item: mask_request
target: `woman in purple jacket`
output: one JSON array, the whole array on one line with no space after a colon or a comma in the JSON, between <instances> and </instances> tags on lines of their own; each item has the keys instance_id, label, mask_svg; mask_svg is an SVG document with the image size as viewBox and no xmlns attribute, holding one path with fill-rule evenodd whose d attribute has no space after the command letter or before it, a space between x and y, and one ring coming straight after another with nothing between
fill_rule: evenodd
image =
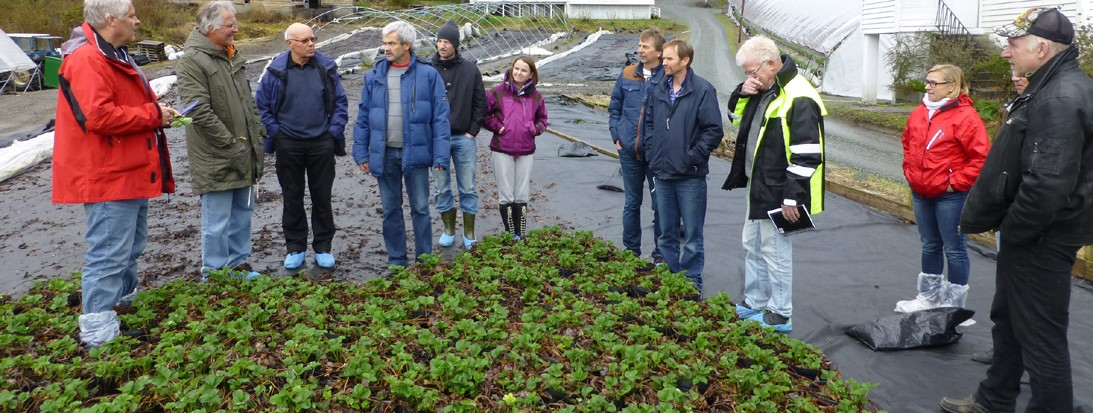
<instances>
[{"instance_id":1,"label":"woman in purple jacket","mask_svg":"<svg viewBox=\"0 0 1093 413\"><path fill-rule=\"evenodd\" d=\"M491 156L499 197L499 208L505 230L513 234L514 238L520 239L526 226L526 214L529 195L529 182L535 148L535 138L547 128L547 112L543 96L534 88L538 81L538 73L534 62L530 56L521 56L516 58L510 70L506 72L504 82L491 89L487 97L487 112L483 127L495 134L490 142Z\"/></svg>"}]
</instances>

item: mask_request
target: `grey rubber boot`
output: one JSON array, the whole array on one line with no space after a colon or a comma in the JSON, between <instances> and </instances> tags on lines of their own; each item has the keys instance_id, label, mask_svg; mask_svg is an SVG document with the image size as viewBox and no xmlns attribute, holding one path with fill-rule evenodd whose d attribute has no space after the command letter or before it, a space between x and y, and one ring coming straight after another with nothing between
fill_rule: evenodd
<instances>
[{"instance_id":1,"label":"grey rubber boot","mask_svg":"<svg viewBox=\"0 0 1093 413\"><path fill-rule=\"evenodd\" d=\"M910 313L940 307L943 297L942 284L944 280L944 276L940 274L934 274L920 273L918 277L918 294L915 299L899 301L896 305L895 311L901 313Z\"/></svg>"}]
</instances>

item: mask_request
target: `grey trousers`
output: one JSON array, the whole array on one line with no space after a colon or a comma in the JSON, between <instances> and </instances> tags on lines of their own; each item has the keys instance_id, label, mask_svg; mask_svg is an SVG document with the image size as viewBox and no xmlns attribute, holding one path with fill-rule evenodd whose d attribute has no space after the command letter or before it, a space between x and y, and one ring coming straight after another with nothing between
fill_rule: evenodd
<instances>
[{"instance_id":1,"label":"grey trousers","mask_svg":"<svg viewBox=\"0 0 1093 413\"><path fill-rule=\"evenodd\" d=\"M492 152L491 157L498 192L499 204L522 203L527 203L529 199L529 192L530 173L533 163L533 155L527 155L516 157L498 152Z\"/></svg>"}]
</instances>

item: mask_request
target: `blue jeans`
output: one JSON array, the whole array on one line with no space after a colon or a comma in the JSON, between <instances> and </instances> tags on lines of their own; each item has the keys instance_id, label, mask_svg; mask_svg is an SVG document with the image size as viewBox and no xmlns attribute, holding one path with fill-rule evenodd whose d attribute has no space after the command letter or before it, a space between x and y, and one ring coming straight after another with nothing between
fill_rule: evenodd
<instances>
[{"instance_id":1,"label":"blue jeans","mask_svg":"<svg viewBox=\"0 0 1093 413\"><path fill-rule=\"evenodd\" d=\"M654 246L651 256L656 258L662 255L657 243L661 233L658 223L657 201L654 192L654 182L652 173L646 160L636 159L633 155L620 151L619 155L625 198L623 212L623 246L636 256L640 256L642 243L641 210L644 196L643 192L645 183L648 182L651 199L651 205L653 212Z\"/></svg>"},{"instance_id":2,"label":"blue jeans","mask_svg":"<svg viewBox=\"0 0 1093 413\"><path fill-rule=\"evenodd\" d=\"M201 195L201 205L202 227L201 233L202 247L202 273L227 267L233 268L245 262L251 254L251 225L256 197L252 185L240 188L210 192Z\"/></svg>"},{"instance_id":3,"label":"blue jeans","mask_svg":"<svg viewBox=\"0 0 1093 413\"><path fill-rule=\"evenodd\" d=\"M957 229L967 192L947 192L936 198L925 198L913 193L913 206L922 246L921 264L923 273L932 274L942 274L945 260L948 264L948 279L950 283L963 285L968 283L970 268L970 264L967 253L967 235L958 233Z\"/></svg>"},{"instance_id":4,"label":"blue jeans","mask_svg":"<svg viewBox=\"0 0 1093 413\"><path fill-rule=\"evenodd\" d=\"M383 211L383 222L382 227L384 243L388 254L388 265L408 266L405 224L402 208L403 202L403 181L405 181L406 193L409 199L415 242L415 257L425 254L431 253L432 239L431 219L429 215L429 166L423 166L403 171L402 158L403 148L387 148L384 153L384 174L377 178L379 187Z\"/></svg>"},{"instance_id":5,"label":"blue jeans","mask_svg":"<svg viewBox=\"0 0 1093 413\"><path fill-rule=\"evenodd\" d=\"M478 208L478 197L475 183L477 150L476 140L462 134L451 136L451 163L453 163L458 187L460 209L466 214L477 214ZM434 185L435 207L438 212L446 212L454 209L454 201L450 183L451 167L443 171L434 171Z\"/></svg>"},{"instance_id":6,"label":"blue jeans","mask_svg":"<svg viewBox=\"0 0 1093 413\"><path fill-rule=\"evenodd\" d=\"M87 261L82 274L82 291L83 313L88 314L111 310L118 302L121 297L134 291L137 285L137 259L142 253L147 243L147 221L148 199L84 203L87 225L85 240L90 244L85 256Z\"/></svg>"},{"instance_id":7,"label":"blue jeans","mask_svg":"<svg viewBox=\"0 0 1093 413\"><path fill-rule=\"evenodd\" d=\"M742 241L745 252L745 271L744 294L746 304L756 310L765 310L789 318L792 314L792 284L793 280L792 265L792 243L790 237L779 233L770 219L750 220L745 221L742 233Z\"/></svg>"},{"instance_id":8,"label":"blue jeans","mask_svg":"<svg viewBox=\"0 0 1093 413\"><path fill-rule=\"evenodd\" d=\"M693 281L701 293L702 287L702 273L704 265L704 251L703 230L707 204L707 186L705 177L677 180L667 180L655 179L655 195L658 208L660 233L658 245L665 261L672 272L684 271L687 277ZM680 227L681 219L684 232L681 252Z\"/></svg>"}]
</instances>

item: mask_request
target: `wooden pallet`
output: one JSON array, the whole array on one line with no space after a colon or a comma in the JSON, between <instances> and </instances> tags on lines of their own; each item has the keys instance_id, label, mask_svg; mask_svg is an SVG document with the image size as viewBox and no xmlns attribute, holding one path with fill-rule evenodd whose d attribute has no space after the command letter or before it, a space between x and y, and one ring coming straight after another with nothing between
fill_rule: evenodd
<instances>
[{"instance_id":1,"label":"wooden pallet","mask_svg":"<svg viewBox=\"0 0 1093 413\"><path fill-rule=\"evenodd\" d=\"M135 54L146 56L151 62L167 61L167 55L165 51L165 43L161 41L144 40L137 43Z\"/></svg>"}]
</instances>

